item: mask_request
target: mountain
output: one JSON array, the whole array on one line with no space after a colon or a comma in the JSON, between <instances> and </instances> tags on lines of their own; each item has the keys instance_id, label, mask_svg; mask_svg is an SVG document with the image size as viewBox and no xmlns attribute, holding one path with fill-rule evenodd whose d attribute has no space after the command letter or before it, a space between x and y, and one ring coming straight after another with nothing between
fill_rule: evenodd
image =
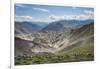
<instances>
[{"instance_id":1,"label":"mountain","mask_svg":"<svg viewBox=\"0 0 100 69\"><path fill-rule=\"evenodd\" d=\"M15 22L15 34L26 33L32 33L32 32L40 30L42 27L37 24L35 24L31 22Z\"/></svg>"},{"instance_id":2,"label":"mountain","mask_svg":"<svg viewBox=\"0 0 100 69\"><path fill-rule=\"evenodd\" d=\"M36 24L42 28L43 28L49 24L49 22L37 22L39 21L36 22L34 21L30 23L35 24Z\"/></svg>"},{"instance_id":3,"label":"mountain","mask_svg":"<svg viewBox=\"0 0 100 69\"><path fill-rule=\"evenodd\" d=\"M49 53L53 51L53 48L51 47L47 44L45 43L47 43L44 39L38 38L37 40L37 38L33 41L26 40L16 37L15 38L15 55L16 57L21 56L33 56L40 53L45 53L45 52ZM41 41L41 42L40 43L40 41Z\"/></svg>"},{"instance_id":4,"label":"mountain","mask_svg":"<svg viewBox=\"0 0 100 69\"><path fill-rule=\"evenodd\" d=\"M82 59L81 60L83 59L84 60L88 58L89 60L93 60L94 58L94 23L92 22L89 24L84 25L78 29L73 30L70 34L69 41L69 42L68 46L67 46L58 52L61 54L63 53L64 54L68 54L73 56L76 55L74 56L79 57L78 60Z\"/></svg>"},{"instance_id":5,"label":"mountain","mask_svg":"<svg viewBox=\"0 0 100 69\"><path fill-rule=\"evenodd\" d=\"M41 31L63 31L65 28L63 24L56 22L58 23L54 22L50 24L42 29Z\"/></svg>"},{"instance_id":6,"label":"mountain","mask_svg":"<svg viewBox=\"0 0 100 69\"><path fill-rule=\"evenodd\" d=\"M49 52L54 53L60 51L66 51L70 49L70 50L74 47L78 48L77 47L76 45L78 42L79 46L81 42L82 44L86 42L86 44L90 42L94 43L93 42L93 39L94 35L93 37L94 32L93 34L94 30L94 23L90 23L90 24L83 25L83 26L70 32L71 33L67 34L69 32L57 32L59 33L55 32L47 32L43 33L45 32L38 33L38 32L32 35L34 36L30 37L34 39L32 40L27 40L16 37L15 36L15 41L16 53L19 52L19 53L23 53L29 55L28 53L35 54L33 53L38 53Z\"/></svg>"},{"instance_id":7,"label":"mountain","mask_svg":"<svg viewBox=\"0 0 100 69\"><path fill-rule=\"evenodd\" d=\"M70 31L70 30L78 28L86 24L88 24L94 21L92 20L82 20L84 21L80 20L58 20L60 21L56 21L51 23L42 29L41 31Z\"/></svg>"},{"instance_id":8,"label":"mountain","mask_svg":"<svg viewBox=\"0 0 100 69\"><path fill-rule=\"evenodd\" d=\"M17 57L18 56L22 56L26 54L28 55L32 55L33 53L31 50L30 46L28 45L32 42L30 41L24 40L20 38L15 37L15 56Z\"/></svg>"},{"instance_id":9,"label":"mountain","mask_svg":"<svg viewBox=\"0 0 100 69\"><path fill-rule=\"evenodd\" d=\"M24 38L15 36L15 64L18 65L34 64L47 63L67 62L84 61L93 61L94 59L94 23L92 22L81 26L78 28L71 30L73 31L67 32L59 32L61 31L57 32L53 31L54 32L48 31L50 32L35 32L28 36L28 37L30 36L31 38L27 38L25 35Z\"/></svg>"},{"instance_id":10,"label":"mountain","mask_svg":"<svg viewBox=\"0 0 100 69\"><path fill-rule=\"evenodd\" d=\"M90 36L94 34L94 22L90 22L92 23L84 25L78 29L76 29L70 32L71 35L71 39L73 36L74 40L78 38L82 38L83 36L83 38L87 36Z\"/></svg>"}]
</instances>

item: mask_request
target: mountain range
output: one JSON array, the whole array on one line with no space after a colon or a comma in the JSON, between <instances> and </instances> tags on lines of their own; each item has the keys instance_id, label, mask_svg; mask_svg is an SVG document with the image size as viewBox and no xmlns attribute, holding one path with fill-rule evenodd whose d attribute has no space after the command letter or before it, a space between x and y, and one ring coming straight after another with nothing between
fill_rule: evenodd
<instances>
[{"instance_id":1,"label":"mountain range","mask_svg":"<svg viewBox=\"0 0 100 69\"><path fill-rule=\"evenodd\" d=\"M36 32L34 31L39 31L41 29L45 26L47 25L47 24L40 22L29 22L25 21L23 22L15 22L15 34L16 34L27 33L25 34Z\"/></svg>"},{"instance_id":2,"label":"mountain range","mask_svg":"<svg viewBox=\"0 0 100 69\"><path fill-rule=\"evenodd\" d=\"M70 30L78 28L86 24L88 24L94 21L92 20L58 20L60 21L56 21L51 23L42 29L41 31L70 31Z\"/></svg>"},{"instance_id":3,"label":"mountain range","mask_svg":"<svg viewBox=\"0 0 100 69\"><path fill-rule=\"evenodd\" d=\"M61 51L66 52L66 51L76 47L77 48L76 44L78 43L80 47L81 44L86 44L84 43L91 42L89 43L93 42L93 39L94 35L93 37L94 27L94 23L89 21L89 23L87 23L83 25L82 25L78 28L74 28L76 29L69 31L71 32L62 32L61 29L66 29L62 26L65 26L65 24L63 24L65 21L63 23L62 21L62 25L61 22L55 22L48 25L41 30L44 30L44 29L50 32L36 32L29 36L34 39L33 40L29 40L20 38L15 36L15 52L16 54L14 55L19 56L19 55L21 56L25 55L30 56L41 53L46 53L44 52L51 53L55 53ZM39 28L38 30L40 30L40 28L39 27L39 26L32 24L34 25L28 24L32 26L30 27L32 27L36 26L34 27ZM69 29L70 24L68 27ZM72 26L71 30L73 28ZM58 31L60 32L55 32ZM22 28L21 26L20 28ZM28 29L30 29L29 27Z\"/></svg>"},{"instance_id":4,"label":"mountain range","mask_svg":"<svg viewBox=\"0 0 100 69\"><path fill-rule=\"evenodd\" d=\"M73 29L79 28L80 27L86 24L93 22L93 20L83 20L85 21L79 20L58 20L60 21L49 22L51 23L41 22L29 22L25 21L21 22L15 22L15 34L19 34L23 33L21 34L26 33L27 34L39 31L39 32L52 31L66 31L67 32L72 30Z\"/></svg>"}]
</instances>

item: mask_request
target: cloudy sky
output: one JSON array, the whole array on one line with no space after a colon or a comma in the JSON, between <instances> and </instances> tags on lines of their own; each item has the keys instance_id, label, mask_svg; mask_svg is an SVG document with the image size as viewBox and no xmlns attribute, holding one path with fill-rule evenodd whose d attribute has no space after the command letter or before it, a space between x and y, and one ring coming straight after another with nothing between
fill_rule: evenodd
<instances>
[{"instance_id":1,"label":"cloudy sky","mask_svg":"<svg viewBox=\"0 0 100 69\"><path fill-rule=\"evenodd\" d=\"M52 22L52 21L64 19L69 20L82 20L93 19L94 17L94 9L93 8L89 8L77 7L61 6L55 6L41 5L27 4L15 4L15 14L14 18L15 16L15 21L37 21L42 22L40 21L45 22Z\"/></svg>"}]
</instances>

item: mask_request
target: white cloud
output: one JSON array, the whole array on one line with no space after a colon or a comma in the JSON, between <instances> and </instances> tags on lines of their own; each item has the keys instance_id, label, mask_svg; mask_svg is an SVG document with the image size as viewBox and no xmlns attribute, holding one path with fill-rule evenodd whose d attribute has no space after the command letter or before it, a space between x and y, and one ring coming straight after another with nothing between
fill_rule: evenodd
<instances>
[{"instance_id":1,"label":"white cloud","mask_svg":"<svg viewBox=\"0 0 100 69\"><path fill-rule=\"evenodd\" d=\"M81 14L79 15L66 15L62 16L50 15L49 18L53 20L60 20L64 19L69 20L82 20L93 19L95 17L93 15Z\"/></svg>"},{"instance_id":2,"label":"white cloud","mask_svg":"<svg viewBox=\"0 0 100 69\"><path fill-rule=\"evenodd\" d=\"M35 10L45 12L49 12L49 10L48 9L40 8L33 8L33 10Z\"/></svg>"},{"instance_id":3,"label":"white cloud","mask_svg":"<svg viewBox=\"0 0 100 69\"><path fill-rule=\"evenodd\" d=\"M15 15L14 19L16 20L14 21L32 21L33 19L33 17L29 16L23 16Z\"/></svg>"},{"instance_id":4,"label":"white cloud","mask_svg":"<svg viewBox=\"0 0 100 69\"><path fill-rule=\"evenodd\" d=\"M71 20L75 19L76 16L74 15L66 15L62 16L50 15L49 18L53 20L63 20L61 19Z\"/></svg>"},{"instance_id":5,"label":"white cloud","mask_svg":"<svg viewBox=\"0 0 100 69\"><path fill-rule=\"evenodd\" d=\"M23 8L27 6L20 4L16 4L17 7L23 7Z\"/></svg>"},{"instance_id":6,"label":"white cloud","mask_svg":"<svg viewBox=\"0 0 100 69\"><path fill-rule=\"evenodd\" d=\"M49 18L53 20L58 20L62 18L59 16L54 15L50 15Z\"/></svg>"},{"instance_id":7,"label":"white cloud","mask_svg":"<svg viewBox=\"0 0 100 69\"><path fill-rule=\"evenodd\" d=\"M82 20L93 19L88 15L80 14L82 15L76 16L76 18L74 19L78 20Z\"/></svg>"},{"instance_id":8,"label":"white cloud","mask_svg":"<svg viewBox=\"0 0 100 69\"><path fill-rule=\"evenodd\" d=\"M69 20L81 20L94 19L94 12L90 10L85 10L84 13L86 14L74 15L60 15L62 16L54 15L50 15L49 18L53 20L60 20L64 19ZM72 9L76 9L78 8L74 8Z\"/></svg>"},{"instance_id":9,"label":"white cloud","mask_svg":"<svg viewBox=\"0 0 100 69\"><path fill-rule=\"evenodd\" d=\"M84 13L88 15L89 17L93 19L94 17L94 12L89 10L85 10Z\"/></svg>"},{"instance_id":10,"label":"white cloud","mask_svg":"<svg viewBox=\"0 0 100 69\"><path fill-rule=\"evenodd\" d=\"M94 14L94 12L89 10L88 10L83 11L87 14Z\"/></svg>"},{"instance_id":11,"label":"white cloud","mask_svg":"<svg viewBox=\"0 0 100 69\"><path fill-rule=\"evenodd\" d=\"M81 20L94 19L94 17L90 15L82 14L78 15L66 15L62 16L52 15L49 16L44 18L40 18L36 19L30 16L21 16L15 15L15 21L31 21L44 22L49 22L61 20Z\"/></svg>"}]
</instances>

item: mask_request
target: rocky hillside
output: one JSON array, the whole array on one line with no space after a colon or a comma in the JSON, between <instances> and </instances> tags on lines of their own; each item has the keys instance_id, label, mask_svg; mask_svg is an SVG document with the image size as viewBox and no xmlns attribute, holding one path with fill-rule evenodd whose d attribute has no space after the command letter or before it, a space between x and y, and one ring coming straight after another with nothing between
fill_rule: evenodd
<instances>
[{"instance_id":1,"label":"rocky hillside","mask_svg":"<svg viewBox=\"0 0 100 69\"><path fill-rule=\"evenodd\" d=\"M88 40L89 42L93 42L93 36L94 38L93 31L93 25L94 27L93 23L89 23L91 24L87 24L78 29L71 31L70 33L66 32L57 32L51 31L53 32L49 31L51 32L36 32L30 35L32 39L30 39L30 40L26 38L27 39L22 38L24 39L17 37L15 37L15 50L16 56L21 55L19 56L23 55L21 56L26 55L34 55L34 53L39 53L43 52L41 53L47 52L54 53L65 50L68 50L74 47L76 47L75 44L79 44L79 46L81 42L82 43Z\"/></svg>"},{"instance_id":2,"label":"rocky hillside","mask_svg":"<svg viewBox=\"0 0 100 69\"><path fill-rule=\"evenodd\" d=\"M29 22L15 22L15 34L27 34L32 33L36 31L39 31L42 27L39 25L35 23Z\"/></svg>"},{"instance_id":3,"label":"rocky hillside","mask_svg":"<svg viewBox=\"0 0 100 69\"><path fill-rule=\"evenodd\" d=\"M92 20L82 20L84 21L76 20L58 20L60 21L56 21L51 23L42 29L41 31L58 31L59 32L60 31L69 32L73 29L75 29L79 28L84 25L87 24L91 23L92 22L94 21Z\"/></svg>"}]
</instances>

